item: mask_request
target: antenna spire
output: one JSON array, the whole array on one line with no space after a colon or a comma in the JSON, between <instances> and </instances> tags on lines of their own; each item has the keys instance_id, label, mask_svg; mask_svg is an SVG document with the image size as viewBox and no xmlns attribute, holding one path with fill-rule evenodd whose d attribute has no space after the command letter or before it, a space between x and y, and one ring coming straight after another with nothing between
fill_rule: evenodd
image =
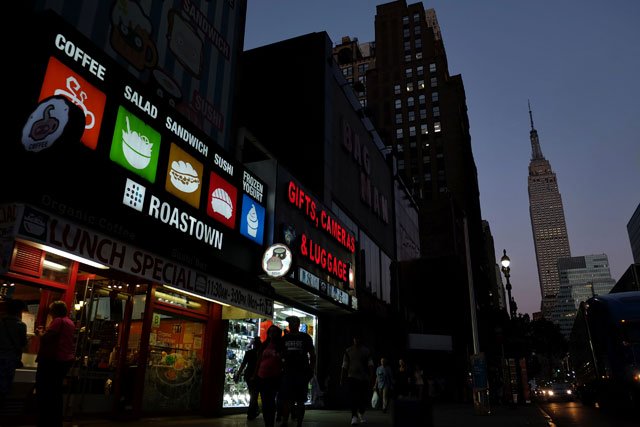
<instances>
[{"instance_id":1,"label":"antenna spire","mask_svg":"<svg viewBox=\"0 0 640 427\"><path fill-rule=\"evenodd\" d=\"M544 159L539 142L537 131L534 127L531 108L529 99L528 101L528 105L531 127L530 133L530 137L532 148L532 160L540 159Z\"/></svg>"},{"instance_id":2,"label":"antenna spire","mask_svg":"<svg viewBox=\"0 0 640 427\"><path fill-rule=\"evenodd\" d=\"M531 108L529 99L528 101L528 105L530 120L531 126L531 130L534 130L534 125L533 121Z\"/></svg>"}]
</instances>

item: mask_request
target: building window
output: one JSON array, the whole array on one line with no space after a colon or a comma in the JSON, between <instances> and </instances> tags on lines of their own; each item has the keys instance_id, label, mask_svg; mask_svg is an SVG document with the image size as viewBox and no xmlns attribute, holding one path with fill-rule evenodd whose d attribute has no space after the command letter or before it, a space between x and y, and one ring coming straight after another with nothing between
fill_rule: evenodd
<instances>
[{"instance_id":1,"label":"building window","mask_svg":"<svg viewBox=\"0 0 640 427\"><path fill-rule=\"evenodd\" d=\"M439 117L440 115L440 111L439 107L435 106L437 107L433 107L433 116L435 117Z\"/></svg>"},{"instance_id":2,"label":"building window","mask_svg":"<svg viewBox=\"0 0 640 427\"><path fill-rule=\"evenodd\" d=\"M414 29L414 33L417 37L418 36L421 34L421 27L419 26L415 26Z\"/></svg>"},{"instance_id":3,"label":"building window","mask_svg":"<svg viewBox=\"0 0 640 427\"><path fill-rule=\"evenodd\" d=\"M406 88L407 92L412 92L413 90L413 84L414 83L411 82L407 83Z\"/></svg>"},{"instance_id":4,"label":"building window","mask_svg":"<svg viewBox=\"0 0 640 427\"><path fill-rule=\"evenodd\" d=\"M418 76L420 76L424 75L424 68L423 66L419 66L416 68L416 72Z\"/></svg>"},{"instance_id":5,"label":"building window","mask_svg":"<svg viewBox=\"0 0 640 427\"><path fill-rule=\"evenodd\" d=\"M367 100L365 99L360 99L360 103L362 107L366 107L367 105Z\"/></svg>"},{"instance_id":6,"label":"building window","mask_svg":"<svg viewBox=\"0 0 640 427\"><path fill-rule=\"evenodd\" d=\"M368 63L363 63L358 65L358 70L359 74L365 74L368 68Z\"/></svg>"},{"instance_id":7,"label":"building window","mask_svg":"<svg viewBox=\"0 0 640 427\"><path fill-rule=\"evenodd\" d=\"M419 38L418 37L415 41L415 49L417 50L421 50L422 46L422 40Z\"/></svg>"},{"instance_id":8,"label":"building window","mask_svg":"<svg viewBox=\"0 0 640 427\"><path fill-rule=\"evenodd\" d=\"M409 107L413 107L414 105L414 97L408 97L407 100L407 106Z\"/></svg>"},{"instance_id":9,"label":"building window","mask_svg":"<svg viewBox=\"0 0 640 427\"><path fill-rule=\"evenodd\" d=\"M395 99L395 108L397 109L401 109L402 105L402 100L400 99Z\"/></svg>"},{"instance_id":10,"label":"building window","mask_svg":"<svg viewBox=\"0 0 640 427\"><path fill-rule=\"evenodd\" d=\"M405 77L407 78L411 78L413 76L413 72L412 68L409 68L405 69Z\"/></svg>"},{"instance_id":11,"label":"building window","mask_svg":"<svg viewBox=\"0 0 640 427\"><path fill-rule=\"evenodd\" d=\"M415 22L419 22L420 18L420 17L419 13L414 13L413 17L413 21Z\"/></svg>"},{"instance_id":12,"label":"building window","mask_svg":"<svg viewBox=\"0 0 640 427\"><path fill-rule=\"evenodd\" d=\"M434 132L441 132L441 123L439 122L434 122Z\"/></svg>"},{"instance_id":13,"label":"building window","mask_svg":"<svg viewBox=\"0 0 640 427\"><path fill-rule=\"evenodd\" d=\"M415 120L415 112L413 111L408 111L408 121L410 122L414 122Z\"/></svg>"},{"instance_id":14,"label":"building window","mask_svg":"<svg viewBox=\"0 0 640 427\"><path fill-rule=\"evenodd\" d=\"M405 164L404 160L401 160L401 159L397 161L397 165L399 170L404 170L405 166Z\"/></svg>"},{"instance_id":15,"label":"building window","mask_svg":"<svg viewBox=\"0 0 640 427\"><path fill-rule=\"evenodd\" d=\"M432 77L430 81L431 88L432 87L437 87L437 79L436 77Z\"/></svg>"},{"instance_id":16,"label":"building window","mask_svg":"<svg viewBox=\"0 0 640 427\"><path fill-rule=\"evenodd\" d=\"M353 67L351 66L349 66L342 69L342 72L345 77L351 76L353 73Z\"/></svg>"},{"instance_id":17,"label":"building window","mask_svg":"<svg viewBox=\"0 0 640 427\"><path fill-rule=\"evenodd\" d=\"M431 173L425 173L424 176L424 181L431 181Z\"/></svg>"},{"instance_id":18,"label":"building window","mask_svg":"<svg viewBox=\"0 0 640 427\"><path fill-rule=\"evenodd\" d=\"M410 37L410 29L408 28L404 28L403 33L403 35L405 39Z\"/></svg>"},{"instance_id":19,"label":"building window","mask_svg":"<svg viewBox=\"0 0 640 427\"><path fill-rule=\"evenodd\" d=\"M404 43L404 51L406 52L410 52L411 50L411 45L409 41L405 42Z\"/></svg>"},{"instance_id":20,"label":"building window","mask_svg":"<svg viewBox=\"0 0 640 427\"><path fill-rule=\"evenodd\" d=\"M396 138L397 140L401 140L403 137L403 129L401 128L397 128L396 131Z\"/></svg>"},{"instance_id":21,"label":"building window","mask_svg":"<svg viewBox=\"0 0 640 427\"><path fill-rule=\"evenodd\" d=\"M406 56L405 54L404 60L405 58L405 62L411 62L412 58L413 57L409 54L407 54Z\"/></svg>"},{"instance_id":22,"label":"building window","mask_svg":"<svg viewBox=\"0 0 640 427\"><path fill-rule=\"evenodd\" d=\"M403 16L402 20L403 24L404 25L408 25L409 23L409 17L407 16Z\"/></svg>"},{"instance_id":23,"label":"building window","mask_svg":"<svg viewBox=\"0 0 640 427\"><path fill-rule=\"evenodd\" d=\"M422 59L423 54L421 53L423 52L417 52L415 55L416 59Z\"/></svg>"},{"instance_id":24,"label":"building window","mask_svg":"<svg viewBox=\"0 0 640 427\"><path fill-rule=\"evenodd\" d=\"M402 114L396 114L395 119L395 123L398 124L402 124L403 120Z\"/></svg>"},{"instance_id":25,"label":"building window","mask_svg":"<svg viewBox=\"0 0 640 427\"><path fill-rule=\"evenodd\" d=\"M415 136L416 134L416 127L414 126L410 126L409 129L409 136Z\"/></svg>"},{"instance_id":26,"label":"building window","mask_svg":"<svg viewBox=\"0 0 640 427\"><path fill-rule=\"evenodd\" d=\"M427 116L426 109L421 109L420 108L419 113L420 120L426 120Z\"/></svg>"},{"instance_id":27,"label":"building window","mask_svg":"<svg viewBox=\"0 0 640 427\"><path fill-rule=\"evenodd\" d=\"M419 80L417 84L418 88L418 90L421 90L425 88L425 85L424 80Z\"/></svg>"},{"instance_id":28,"label":"building window","mask_svg":"<svg viewBox=\"0 0 640 427\"><path fill-rule=\"evenodd\" d=\"M439 100L439 95L437 91L431 94L432 102L438 102Z\"/></svg>"},{"instance_id":29,"label":"building window","mask_svg":"<svg viewBox=\"0 0 640 427\"><path fill-rule=\"evenodd\" d=\"M436 64L434 63L430 63L429 65L429 69L430 73L435 73L436 71Z\"/></svg>"},{"instance_id":30,"label":"building window","mask_svg":"<svg viewBox=\"0 0 640 427\"><path fill-rule=\"evenodd\" d=\"M426 99L425 95L419 95L419 104L421 105L425 105L426 101Z\"/></svg>"},{"instance_id":31,"label":"building window","mask_svg":"<svg viewBox=\"0 0 640 427\"><path fill-rule=\"evenodd\" d=\"M426 124L421 124L421 134L424 135L428 134L428 125Z\"/></svg>"},{"instance_id":32,"label":"building window","mask_svg":"<svg viewBox=\"0 0 640 427\"><path fill-rule=\"evenodd\" d=\"M400 144L399 144L396 146L397 150L398 153L402 153L404 150L404 146Z\"/></svg>"}]
</instances>

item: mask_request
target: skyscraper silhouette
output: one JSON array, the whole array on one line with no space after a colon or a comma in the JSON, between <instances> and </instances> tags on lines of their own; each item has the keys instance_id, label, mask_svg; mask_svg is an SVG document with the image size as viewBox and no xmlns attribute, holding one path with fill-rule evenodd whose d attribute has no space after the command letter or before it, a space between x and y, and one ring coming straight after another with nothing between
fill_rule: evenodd
<instances>
[{"instance_id":1,"label":"skyscraper silhouette","mask_svg":"<svg viewBox=\"0 0 640 427\"><path fill-rule=\"evenodd\" d=\"M571 256L562 200L558 187L556 175L553 171L549 162L542 154L537 131L534 127L531 109L529 103L529 112L531 125L530 136L532 148L532 156L529 166L528 187L531 221L542 301L541 308L543 315L548 318L559 289L558 259Z\"/></svg>"}]
</instances>

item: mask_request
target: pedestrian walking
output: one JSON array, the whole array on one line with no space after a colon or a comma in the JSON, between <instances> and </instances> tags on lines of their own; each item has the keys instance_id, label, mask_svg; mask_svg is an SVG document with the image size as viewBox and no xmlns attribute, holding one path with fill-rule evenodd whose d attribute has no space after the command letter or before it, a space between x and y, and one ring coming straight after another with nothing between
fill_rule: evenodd
<instances>
[{"instance_id":1,"label":"pedestrian walking","mask_svg":"<svg viewBox=\"0 0 640 427\"><path fill-rule=\"evenodd\" d=\"M40 338L40 346L36 360L38 364L36 374L37 426L42 427L61 427L63 423L63 390L64 378L71 367L75 357L75 350L74 339L75 325L68 316L68 311L66 303L58 300L49 305L49 315L53 318L47 327L38 326L36 330L37 334Z\"/></svg>"},{"instance_id":2,"label":"pedestrian walking","mask_svg":"<svg viewBox=\"0 0 640 427\"><path fill-rule=\"evenodd\" d=\"M247 420L254 420L259 414L258 396L259 392L257 383L256 372L258 356L262 343L258 335L252 341L251 348L246 351L240 366L234 377L234 381L237 383L241 377L242 377L246 384L250 395L249 405L247 411Z\"/></svg>"},{"instance_id":3,"label":"pedestrian walking","mask_svg":"<svg viewBox=\"0 0 640 427\"><path fill-rule=\"evenodd\" d=\"M341 374L341 384L347 383L349 390L352 416L351 425L355 425L367 422L364 415L367 407L370 403L371 393L371 389L375 376L374 365L369 348L363 345L359 335L356 333L353 337L353 343L345 350L343 358Z\"/></svg>"},{"instance_id":4,"label":"pedestrian walking","mask_svg":"<svg viewBox=\"0 0 640 427\"><path fill-rule=\"evenodd\" d=\"M10 393L14 378L16 369L22 365L21 359L23 350L27 343L27 331L26 325L21 319L24 303L19 300L8 299L0 302L0 409L4 406L6 397Z\"/></svg>"},{"instance_id":5,"label":"pedestrian walking","mask_svg":"<svg viewBox=\"0 0 640 427\"><path fill-rule=\"evenodd\" d=\"M398 368L396 376L396 391L397 397L409 397L410 393L410 374L409 369L404 359L400 358L398 362Z\"/></svg>"},{"instance_id":6,"label":"pedestrian walking","mask_svg":"<svg viewBox=\"0 0 640 427\"><path fill-rule=\"evenodd\" d=\"M271 325L267 331L267 338L261 347L258 354L257 369L256 375L258 388L262 402L263 418L265 427L274 427L275 423L276 401L276 396L281 386L283 349L282 344L282 330L275 325Z\"/></svg>"},{"instance_id":7,"label":"pedestrian walking","mask_svg":"<svg viewBox=\"0 0 640 427\"><path fill-rule=\"evenodd\" d=\"M414 381L416 396L422 402L424 395L424 374L421 364L416 363L414 370Z\"/></svg>"},{"instance_id":8,"label":"pedestrian walking","mask_svg":"<svg viewBox=\"0 0 640 427\"><path fill-rule=\"evenodd\" d=\"M388 403L394 386L393 373L391 367L387 364L387 359L383 357L380 361L380 365L376 368L376 378L374 386L374 390L376 390L381 398L382 402L382 410L385 414L388 409Z\"/></svg>"},{"instance_id":9,"label":"pedestrian walking","mask_svg":"<svg viewBox=\"0 0 640 427\"><path fill-rule=\"evenodd\" d=\"M299 330L300 326L300 318L296 316L290 316L285 319L289 325L289 333L285 334L283 338L284 355L283 360L284 367L283 382L281 390L282 408L282 427L287 427L290 414L295 419L298 427L302 425L305 412L305 404L308 398L309 384L315 374L316 354L314 345L311 336Z\"/></svg>"}]
</instances>

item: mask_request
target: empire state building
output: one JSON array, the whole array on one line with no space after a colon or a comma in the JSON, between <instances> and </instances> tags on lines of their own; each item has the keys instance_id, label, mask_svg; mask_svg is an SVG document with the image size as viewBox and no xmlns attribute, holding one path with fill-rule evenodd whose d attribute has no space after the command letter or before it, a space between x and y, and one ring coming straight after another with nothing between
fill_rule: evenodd
<instances>
[{"instance_id":1,"label":"empire state building","mask_svg":"<svg viewBox=\"0 0 640 427\"><path fill-rule=\"evenodd\" d=\"M537 132L534 127L530 104L529 111L531 126L530 137L532 149L532 156L529 166L528 187L531 221L542 300L541 309L544 316L549 318L549 314L553 307L555 297L558 293L559 287L558 258L571 257L562 199L558 187L556 175L553 171L549 162L543 155L541 150Z\"/></svg>"}]
</instances>

